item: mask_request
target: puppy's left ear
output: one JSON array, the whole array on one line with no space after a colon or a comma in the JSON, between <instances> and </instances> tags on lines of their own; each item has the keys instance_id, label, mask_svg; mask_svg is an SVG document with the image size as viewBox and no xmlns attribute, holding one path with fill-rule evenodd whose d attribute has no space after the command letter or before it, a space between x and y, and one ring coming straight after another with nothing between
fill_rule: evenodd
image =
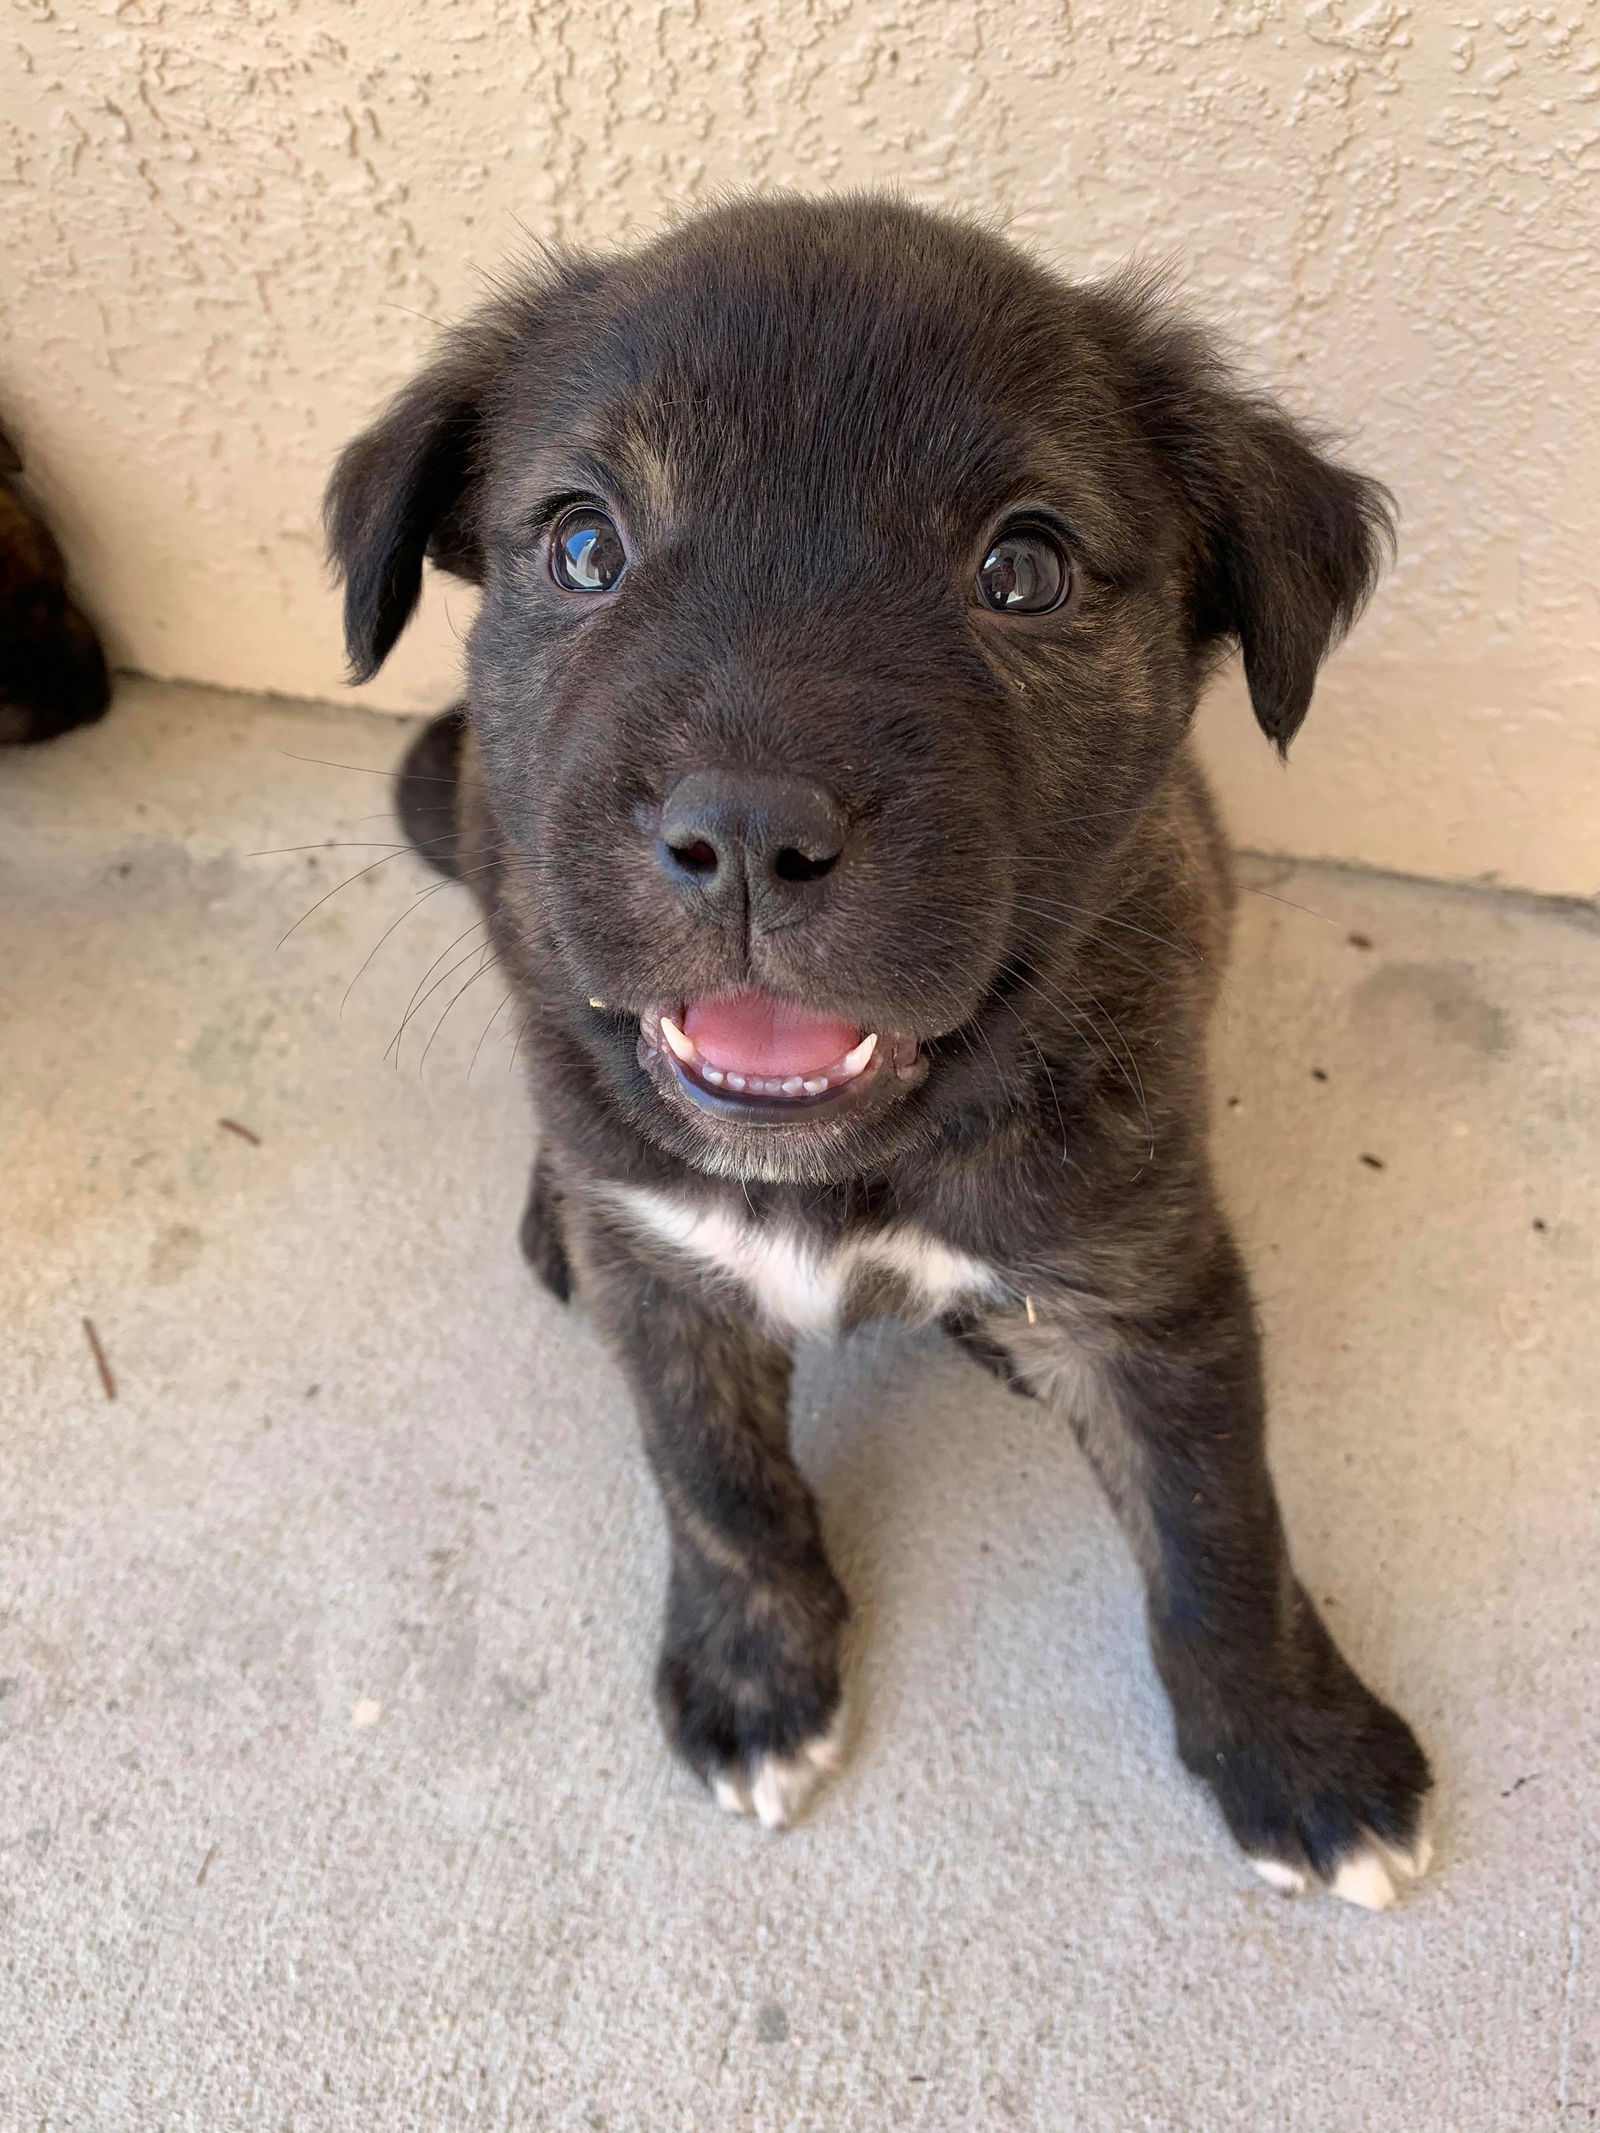
<instances>
[{"instance_id":1,"label":"puppy's left ear","mask_svg":"<svg viewBox=\"0 0 1600 2133\"><path fill-rule=\"evenodd\" d=\"M1283 755L1307 714L1320 664L1361 613L1394 542L1393 502L1383 485L1323 455L1305 431L1274 407L1224 395L1217 409L1211 452L1207 550L1200 580L1199 621L1204 635L1230 635L1238 641L1255 717Z\"/></svg>"},{"instance_id":2,"label":"puppy's left ear","mask_svg":"<svg viewBox=\"0 0 1600 2133\"><path fill-rule=\"evenodd\" d=\"M1262 728L1283 754L1305 718L1320 664L1360 613L1394 545L1394 501L1384 486L1326 456L1314 436L1269 400L1242 390L1201 333L1134 296L1141 310L1139 391L1150 432L1175 463L1196 522L1195 625L1200 644L1232 637L1240 648L1253 707Z\"/></svg>"}]
</instances>

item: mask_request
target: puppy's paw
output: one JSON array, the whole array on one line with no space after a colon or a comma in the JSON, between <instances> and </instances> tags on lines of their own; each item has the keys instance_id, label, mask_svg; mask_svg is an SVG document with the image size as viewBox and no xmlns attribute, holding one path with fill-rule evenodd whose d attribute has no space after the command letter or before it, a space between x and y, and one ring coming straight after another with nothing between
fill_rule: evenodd
<instances>
[{"instance_id":1,"label":"puppy's paw","mask_svg":"<svg viewBox=\"0 0 1600 2133\"><path fill-rule=\"evenodd\" d=\"M751 1818L772 1831L789 1827L803 1816L824 1783L842 1765L843 1719L831 1663L809 1679L799 1676L791 1663L767 1679L737 1678L701 1657L671 1651L663 1656L657 1678L657 1705L669 1743L683 1762L700 1777L724 1812Z\"/></svg>"},{"instance_id":2,"label":"puppy's paw","mask_svg":"<svg viewBox=\"0 0 1600 2133\"><path fill-rule=\"evenodd\" d=\"M1326 1701L1274 1700L1268 1724L1258 1714L1248 1740L1185 1759L1209 1783L1240 1846L1261 1878L1285 1895L1326 1893L1371 1911L1389 1908L1404 1889L1427 1872L1433 1850L1423 1824L1423 1803L1432 1781L1424 1753L1404 1722L1348 1674Z\"/></svg>"},{"instance_id":3,"label":"puppy's paw","mask_svg":"<svg viewBox=\"0 0 1600 2133\"><path fill-rule=\"evenodd\" d=\"M569 1302L573 1289L572 1273L562 1232L559 1194L544 1157L535 1162L528 1198L520 1226L520 1243L525 1259L544 1287L561 1303Z\"/></svg>"},{"instance_id":4,"label":"puppy's paw","mask_svg":"<svg viewBox=\"0 0 1600 2133\"><path fill-rule=\"evenodd\" d=\"M827 1731L802 1742L789 1754L759 1753L751 1764L735 1763L713 1769L709 1784L717 1804L726 1812L755 1818L765 1829L785 1829L803 1817L819 1788L842 1766L842 1724L837 1718Z\"/></svg>"}]
</instances>

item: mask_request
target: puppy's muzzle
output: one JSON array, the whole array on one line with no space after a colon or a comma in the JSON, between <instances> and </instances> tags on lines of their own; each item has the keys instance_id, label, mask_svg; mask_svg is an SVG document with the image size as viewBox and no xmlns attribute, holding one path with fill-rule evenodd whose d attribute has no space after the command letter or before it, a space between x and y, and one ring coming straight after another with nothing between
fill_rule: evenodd
<instances>
[{"instance_id":1,"label":"puppy's muzzle","mask_svg":"<svg viewBox=\"0 0 1600 2133\"><path fill-rule=\"evenodd\" d=\"M772 932L804 919L818 903L820 886L844 859L849 826L843 807L827 788L813 780L747 769L695 771L678 782L662 809L656 847L658 864L685 904L700 918L721 925L747 924L751 931Z\"/></svg>"}]
</instances>

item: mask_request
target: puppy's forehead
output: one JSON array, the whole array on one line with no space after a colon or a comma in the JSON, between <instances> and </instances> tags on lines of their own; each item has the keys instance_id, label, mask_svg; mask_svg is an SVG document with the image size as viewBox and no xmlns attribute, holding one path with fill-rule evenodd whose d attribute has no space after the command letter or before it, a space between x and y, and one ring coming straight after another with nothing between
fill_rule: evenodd
<instances>
[{"instance_id":1,"label":"puppy's forehead","mask_svg":"<svg viewBox=\"0 0 1600 2133\"><path fill-rule=\"evenodd\" d=\"M884 227L785 226L779 221L707 226L614 268L573 320L546 380L538 453L525 474L536 485L564 454L608 465L642 505L678 522L710 510L756 519L836 516L841 510L926 518L950 533L968 529L1004 503L1054 503L1093 536L1114 545L1118 527L1108 474L1119 400L1114 362L1073 314L1072 293L984 234L908 221Z\"/></svg>"}]
</instances>

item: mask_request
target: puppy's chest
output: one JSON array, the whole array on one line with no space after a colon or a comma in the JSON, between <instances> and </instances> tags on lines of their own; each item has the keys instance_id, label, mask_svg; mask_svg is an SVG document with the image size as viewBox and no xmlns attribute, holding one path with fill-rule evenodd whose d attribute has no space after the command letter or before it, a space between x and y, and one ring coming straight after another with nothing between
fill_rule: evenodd
<instances>
[{"instance_id":1,"label":"puppy's chest","mask_svg":"<svg viewBox=\"0 0 1600 2133\"><path fill-rule=\"evenodd\" d=\"M915 1224L901 1223L852 1230L841 1239L828 1239L784 1216L744 1214L723 1204L641 1188L617 1188L607 1196L619 1215L654 1244L690 1261L709 1278L739 1288L769 1327L786 1334L832 1334L870 1317L892 1315L925 1324L954 1310L1002 1300L1007 1288L997 1268L951 1247Z\"/></svg>"}]
</instances>

